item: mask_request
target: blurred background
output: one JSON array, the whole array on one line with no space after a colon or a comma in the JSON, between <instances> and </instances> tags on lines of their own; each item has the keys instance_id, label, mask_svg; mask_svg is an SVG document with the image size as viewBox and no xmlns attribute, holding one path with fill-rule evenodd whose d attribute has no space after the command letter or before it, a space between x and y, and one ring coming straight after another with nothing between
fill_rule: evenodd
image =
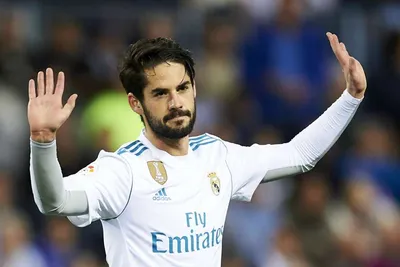
<instances>
[{"instance_id":1,"label":"blurred background","mask_svg":"<svg viewBox=\"0 0 400 267\"><path fill-rule=\"evenodd\" d=\"M136 139L142 124L129 108L126 96L118 80L117 63L126 46L140 38L171 37L192 51L197 62L198 116L195 134L207 132L244 145L286 142L315 119L341 94L345 87L343 76L325 36L326 30L337 33L352 55L362 63L367 73L369 84L366 97L359 111L343 136L312 172L262 185L257 190L251 203L231 203L224 234L223 266L242 267L389 267L400 266L400 167L398 141L400 130L400 5L397 1L373 0L137 0L94 1L82 0L0 1L0 150L0 266L19 267L103 267L105 263L101 223L80 230L63 218L42 216L34 204L29 179L29 133L26 116L28 80L49 66L66 73L67 83L66 94L77 93L79 98L72 116L59 132L58 141L59 159L65 175L75 173L96 158L100 149L113 151L122 143Z\"/></svg>"}]
</instances>

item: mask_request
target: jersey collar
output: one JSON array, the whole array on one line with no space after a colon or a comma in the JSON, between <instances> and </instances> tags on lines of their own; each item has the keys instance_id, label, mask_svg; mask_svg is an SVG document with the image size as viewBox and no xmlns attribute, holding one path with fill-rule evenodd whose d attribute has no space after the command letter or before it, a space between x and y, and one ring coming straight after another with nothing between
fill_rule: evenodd
<instances>
[{"instance_id":1,"label":"jersey collar","mask_svg":"<svg viewBox=\"0 0 400 267\"><path fill-rule=\"evenodd\" d=\"M150 151L155 154L155 156L159 157L160 160L166 163L170 162L171 163L180 163L185 162L191 158L193 152L190 146L189 145L188 154L183 156L173 156L168 153L168 152L159 149L152 144L145 135L145 129L143 129L138 139L147 147L148 147Z\"/></svg>"}]
</instances>

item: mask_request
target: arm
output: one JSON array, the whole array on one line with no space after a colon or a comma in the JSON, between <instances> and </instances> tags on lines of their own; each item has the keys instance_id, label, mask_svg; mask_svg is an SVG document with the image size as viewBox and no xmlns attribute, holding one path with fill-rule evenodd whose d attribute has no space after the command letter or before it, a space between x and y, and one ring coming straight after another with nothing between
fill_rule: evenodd
<instances>
[{"instance_id":1,"label":"arm","mask_svg":"<svg viewBox=\"0 0 400 267\"><path fill-rule=\"evenodd\" d=\"M84 190L74 191L66 190L64 185L62 171L57 159L56 150L56 141L46 144L38 143L31 140L31 152L30 167L31 183L35 202L41 212L47 215L82 215L88 213L88 203L87 196Z\"/></svg>"},{"instance_id":2,"label":"arm","mask_svg":"<svg viewBox=\"0 0 400 267\"><path fill-rule=\"evenodd\" d=\"M129 164L125 159L113 153L100 152L98 159L94 163L98 168L88 176L81 171L64 179L57 159L56 146L56 132L69 117L75 105L76 95L71 96L63 107L62 102L62 96L64 88L64 73L59 73L56 87L53 86L53 73L52 69L46 69L46 85L43 72L38 72L37 91L33 80L29 81L28 119L31 133L31 159L30 163L31 181L35 202L42 213L68 216L73 223L78 226L85 226L98 219L111 219L120 216L128 202L132 188L132 176Z\"/></svg>"},{"instance_id":3,"label":"arm","mask_svg":"<svg viewBox=\"0 0 400 267\"><path fill-rule=\"evenodd\" d=\"M334 144L346 128L356 112L362 100L351 96L346 89L340 98L315 121L292 139L289 143L276 145L265 146L265 162L269 167L267 173L261 182L267 182L282 177L308 171L312 169Z\"/></svg>"},{"instance_id":4,"label":"arm","mask_svg":"<svg viewBox=\"0 0 400 267\"><path fill-rule=\"evenodd\" d=\"M62 215L71 214L82 214L88 211L88 204L86 195L84 191L67 191L64 187L61 169L57 160L55 140L56 131L68 118L74 108L77 95L70 96L66 105L62 106L62 96L64 89L64 73L59 73L56 86L54 87L53 71L50 69L46 69L46 83L43 71L39 72L37 78L37 89L34 80L29 80L29 90L28 119L30 127L31 137L31 155L30 164L31 182L34 194L35 201L42 213L49 214L58 214Z\"/></svg>"},{"instance_id":5,"label":"arm","mask_svg":"<svg viewBox=\"0 0 400 267\"><path fill-rule=\"evenodd\" d=\"M47 144L38 143L31 140L31 181L35 203L42 213L48 215L57 215L68 216L73 223L78 226L85 226L98 219L110 219L118 217L121 214L128 202L132 188L132 176L127 162L122 158L114 153L100 152L98 159L88 166L94 167L90 173L82 171L64 178L59 164L57 158L55 141Z\"/></svg>"},{"instance_id":6,"label":"arm","mask_svg":"<svg viewBox=\"0 0 400 267\"><path fill-rule=\"evenodd\" d=\"M340 136L350 122L362 100L352 97L346 90L339 99L316 120L310 125L297 135L288 143L272 145L261 145L255 144L249 147L242 146L228 142L224 142L227 149L227 164L231 172L232 178L232 198L240 200L250 201L252 195L260 183L264 183L288 176L304 172L311 170L332 146Z\"/></svg>"},{"instance_id":7,"label":"arm","mask_svg":"<svg viewBox=\"0 0 400 267\"><path fill-rule=\"evenodd\" d=\"M357 60L349 56L344 44L339 42L336 35L329 33L327 35L333 50L343 70L346 81L346 89L341 96L328 110L309 126L296 136L288 143L276 145L254 145L250 147L244 147L226 142L225 143L227 150L227 165L231 172L232 180L232 198L249 201L260 182L266 182L286 176L311 170L336 141L345 129L353 117L364 96L367 84L365 74L361 65Z\"/></svg>"}]
</instances>

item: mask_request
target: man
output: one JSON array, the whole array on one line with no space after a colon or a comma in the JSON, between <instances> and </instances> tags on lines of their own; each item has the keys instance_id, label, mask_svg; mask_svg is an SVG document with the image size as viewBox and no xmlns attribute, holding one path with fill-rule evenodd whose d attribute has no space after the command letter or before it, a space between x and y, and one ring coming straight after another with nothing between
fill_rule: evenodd
<instances>
[{"instance_id":1,"label":"man","mask_svg":"<svg viewBox=\"0 0 400 267\"><path fill-rule=\"evenodd\" d=\"M357 110L366 89L366 79L361 64L349 55L345 47L334 34L328 33L330 44L345 74L347 87L340 98L320 117L288 143L276 145L256 145L245 147L224 141L210 134L189 137L195 121L196 111L195 101L196 95L194 63L189 53L172 40L161 38L140 41L129 47L120 72L120 79L127 92L130 106L143 120L145 128L138 140L124 145L114 153L101 151L97 159L85 169L72 176L63 178L56 154L56 132L67 119L75 106L77 95L72 95L64 106L61 101L64 88L64 74L60 72L54 89L53 74L51 69L46 70L46 82L43 71L38 73L37 86L33 80L29 81L28 117L31 135L31 178L35 202L43 214L67 216L76 226L83 227L96 220L102 220L107 261L110 266L221 266L221 246L226 214L231 199L250 201L253 193L260 183L286 176L311 170L342 133Z\"/></svg>"}]
</instances>

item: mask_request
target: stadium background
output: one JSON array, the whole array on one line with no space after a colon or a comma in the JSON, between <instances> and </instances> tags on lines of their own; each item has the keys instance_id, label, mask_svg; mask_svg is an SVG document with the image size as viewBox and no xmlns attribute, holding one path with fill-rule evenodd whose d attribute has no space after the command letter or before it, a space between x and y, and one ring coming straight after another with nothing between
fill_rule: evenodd
<instances>
[{"instance_id":1,"label":"stadium background","mask_svg":"<svg viewBox=\"0 0 400 267\"><path fill-rule=\"evenodd\" d=\"M348 266L385 267L400 266L400 223L398 210L400 198L400 169L398 145L400 116L400 6L396 1L284 0L196 0L74 1L47 0L37 1L3 1L0 6L0 267L9 262L11 267L90 267L105 266L101 226L99 222L85 229L76 229L66 219L42 216L34 205L29 180L29 136L26 113L28 79L48 66L66 73L68 93L79 94L76 110L57 135L59 158L65 175L74 173L95 159L99 149L114 150L120 143L135 139L141 126L139 121L130 111L115 68L120 54L128 44L139 38L161 36L172 37L193 52L197 62L198 114L196 133L209 132L227 140L247 145L254 143L277 143L287 141L324 111L340 94L344 87L343 78L324 34L327 30L338 33L352 55L362 63L367 73L369 84L365 101L345 134L311 173L262 185L257 191L251 203L232 203L224 232L223 266L241 267L300 266Z\"/></svg>"}]
</instances>

